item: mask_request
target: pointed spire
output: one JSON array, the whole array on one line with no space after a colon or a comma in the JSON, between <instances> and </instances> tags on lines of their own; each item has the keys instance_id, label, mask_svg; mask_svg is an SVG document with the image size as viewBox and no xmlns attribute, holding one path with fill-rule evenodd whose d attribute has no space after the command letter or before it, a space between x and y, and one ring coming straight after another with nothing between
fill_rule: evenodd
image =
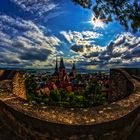
<instances>
[{"instance_id":1,"label":"pointed spire","mask_svg":"<svg viewBox=\"0 0 140 140\"><path fill-rule=\"evenodd\" d=\"M76 70L75 63L74 61L73 63L72 70Z\"/></svg>"},{"instance_id":2,"label":"pointed spire","mask_svg":"<svg viewBox=\"0 0 140 140\"><path fill-rule=\"evenodd\" d=\"M63 58L62 56L60 59L60 67L58 68L62 69L65 69Z\"/></svg>"},{"instance_id":3,"label":"pointed spire","mask_svg":"<svg viewBox=\"0 0 140 140\"><path fill-rule=\"evenodd\" d=\"M71 77L75 77L76 75L76 69L75 62L73 62L72 70L71 71L69 75Z\"/></svg>"},{"instance_id":4,"label":"pointed spire","mask_svg":"<svg viewBox=\"0 0 140 140\"><path fill-rule=\"evenodd\" d=\"M56 58L56 63L55 72L58 72L58 67L57 56Z\"/></svg>"}]
</instances>

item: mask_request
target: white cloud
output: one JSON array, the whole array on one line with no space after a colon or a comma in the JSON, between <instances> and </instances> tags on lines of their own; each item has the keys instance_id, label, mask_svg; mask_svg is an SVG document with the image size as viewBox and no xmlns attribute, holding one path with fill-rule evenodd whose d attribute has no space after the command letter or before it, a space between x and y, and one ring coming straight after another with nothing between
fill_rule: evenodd
<instances>
[{"instance_id":1,"label":"white cloud","mask_svg":"<svg viewBox=\"0 0 140 140\"><path fill-rule=\"evenodd\" d=\"M12 0L10 1L14 3L18 6L23 10L27 12L31 12L29 13L39 16L41 16L48 12L58 8L58 4L57 4L51 0Z\"/></svg>"},{"instance_id":2,"label":"white cloud","mask_svg":"<svg viewBox=\"0 0 140 140\"><path fill-rule=\"evenodd\" d=\"M12 41L10 40L10 36L6 34L1 31L0 32L0 42L2 46L12 45Z\"/></svg>"},{"instance_id":3,"label":"white cloud","mask_svg":"<svg viewBox=\"0 0 140 140\"><path fill-rule=\"evenodd\" d=\"M76 44L72 45L71 50L78 55L77 58L77 62L81 55L82 56L84 57L84 62L86 62L86 64L84 64L81 60L81 65L85 65L85 67L90 68L95 68L95 66L99 65L97 66L101 68L103 67L105 68L120 66L136 66L140 65L140 37L137 37L133 35L130 33L124 33L122 34L117 36L115 40L110 42L108 45L103 47L94 45L78 45Z\"/></svg>"},{"instance_id":4,"label":"white cloud","mask_svg":"<svg viewBox=\"0 0 140 140\"><path fill-rule=\"evenodd\" d=\"M90 31L84 31L80 32L76 31L71 31L65 32L67 31L61 31L60 34L62 34L68 42L68 43L72 43L78 45L89 45L94 42L94 39L99 38L101 35L102 37L102 35L96 32Z\"/></svg>"}]
</instances>

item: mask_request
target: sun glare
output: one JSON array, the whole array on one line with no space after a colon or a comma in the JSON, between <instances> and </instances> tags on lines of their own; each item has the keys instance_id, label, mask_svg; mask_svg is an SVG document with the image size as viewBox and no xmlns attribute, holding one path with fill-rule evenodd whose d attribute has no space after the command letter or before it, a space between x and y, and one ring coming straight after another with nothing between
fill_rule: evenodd
<instances>
[{"instance_id":1,"label":"sun glare","mask_svg":"<svg viewBox=\"0 0 140 140\"><path fill-rule=\"evenodd\" d=\"M100 19L98 18L100 17L97 18L94 16L93 15L90 21L90 22L94 27L95 28L104 28L104 24L102 20Z\"/></svg>"}]
</instances>

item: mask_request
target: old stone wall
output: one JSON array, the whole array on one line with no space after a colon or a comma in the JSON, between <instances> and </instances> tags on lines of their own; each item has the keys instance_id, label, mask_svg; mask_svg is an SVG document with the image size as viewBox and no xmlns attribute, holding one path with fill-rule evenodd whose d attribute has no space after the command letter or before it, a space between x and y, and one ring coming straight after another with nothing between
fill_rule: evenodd
<instances>
[{"instance_id":1,"label":"old stone wall","mask_svg":"<svg viewBox=\"0 0 140 140\"><path fill-rule=\"evenodd\" d=\"M132 80L127 77L129 74L125 71L121 69L111 69L110 72L110 88L109 97L109 101L112 102L117 100L122 99L126 97L132 93L134 89L134 87L131 81L129 80ZM131 74L133 71L134 70L130 70ZM135 71L134 72L135 74Z\"/></svg>"},{"instance_id":2,"label":"old stone wall","mask_svg":"<svg viewBox=\"0 0 140 140\"><path fill-rule=\"evenodd\" d=\"M131 75L132 75L140 77L140 68L120 68L122 69L129 73Z\"/></svg>"},{"instance_id":3,"label":"old stone wall","mask_svg":"<svg viewBox=\"0 0 140 140\"><path fill-rule=\"evenodd\" d=\"M19 97L26 100L27 99L26 92L25 78L25 74L20 72L16 72L16 73L13 78L12 80L13 86L13 94L14 94Z\"/></svg>"},{"instance_id":4,"label":"old stone wall","mask_svg":"<svg viewBox=\"0 0 140 140\"><path fill-rule=\"evenodd\" d=\"M1 88L2 90L2 88L6 89L6 90L11 92L17 96L21 98L26 100L27 99L26 95L26 91L25 78L25 74L22 72L10 70L0 70L0 81L7 81L5 82L10 81L6 84L1 85L0 89Z\"/></svg>"}]
</instances>

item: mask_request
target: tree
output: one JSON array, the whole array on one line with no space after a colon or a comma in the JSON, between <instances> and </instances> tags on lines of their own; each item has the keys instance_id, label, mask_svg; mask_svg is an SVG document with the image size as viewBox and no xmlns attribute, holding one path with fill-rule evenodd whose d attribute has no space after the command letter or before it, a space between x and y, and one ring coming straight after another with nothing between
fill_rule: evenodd
<instances>
[{"instance_id":1,"label":"tree","mask_svg":"<svg viewBox=\"0 0 140 140\"><path fill-rule=\"evenodd\" d=\"M140 20L139 22L140 16L140 5L139 0L133 0L135 1L129 0L98 0L94 1L97 3L94 5L92 5L92 1L90 0L72 0L76 3L80 5L85 8L91 8L91 6L94 13L95 17L100 19L107 24L113 21L115 16L115 20L117 20L121 23L120 24L124 26L126 30L132 29L134 31L132 32L136 32L139 31L140 27Z\"/></svg>"},{"instance_id":2,"label":"tree","mask_svg":"<svg viewBox=\"0 0 140 140\"><path fill-rule=\"evenodd\" d=\"M33 97L36 93L37 88L38 86L34 77L34 75L26 75L26 81L24 82L26 82L27 96L29 99L30 100L31 98L31 101Z\"/></svg>"},{"instance_id":3,"label":"tree","mask_svg":"<svg viewBox=\"0 0 140 140\"><path fill-rule=\"evenodd\" d=\"M86 88L85 93L86 103L90 105L92 105L96 102L97 98L95 97L101 97L99 96L101 93L101 87L96 79L93 79L90 83Z\"/></svg>"},{"instance_id":4,"label":"tree","mask_svg":"<svg viewBox=\"0 0 140 140\"><path fill-rule=\"evenodd\" d=\"M74 2L79 4L83 7L86 8L90 8L92 4L91 0L73 0Z\"/></svg>"},{"instance_id":5,"label":"tree","mask_svg":"<svg viewBox=\"0 0 140 140\"><path fill-rule=\"evenodd\" d=\"M60 102L61 101L61 97L59 92L57 91L59 90L51 90L50 95L50 99L55 102Z\"/></svg>"},{"instance_id":6,"label":"tree","mask_svg":"<svg viewBox=\"0 0 140 140\"><path fill-rule=\"evenodd\" d=\"M67 92L64 88L60 88L62 89L59 89L59 92L61 96L61 101L65 101L67 97L68 93L69 95L68 90Z\"/></svg>"}]
</instances>

